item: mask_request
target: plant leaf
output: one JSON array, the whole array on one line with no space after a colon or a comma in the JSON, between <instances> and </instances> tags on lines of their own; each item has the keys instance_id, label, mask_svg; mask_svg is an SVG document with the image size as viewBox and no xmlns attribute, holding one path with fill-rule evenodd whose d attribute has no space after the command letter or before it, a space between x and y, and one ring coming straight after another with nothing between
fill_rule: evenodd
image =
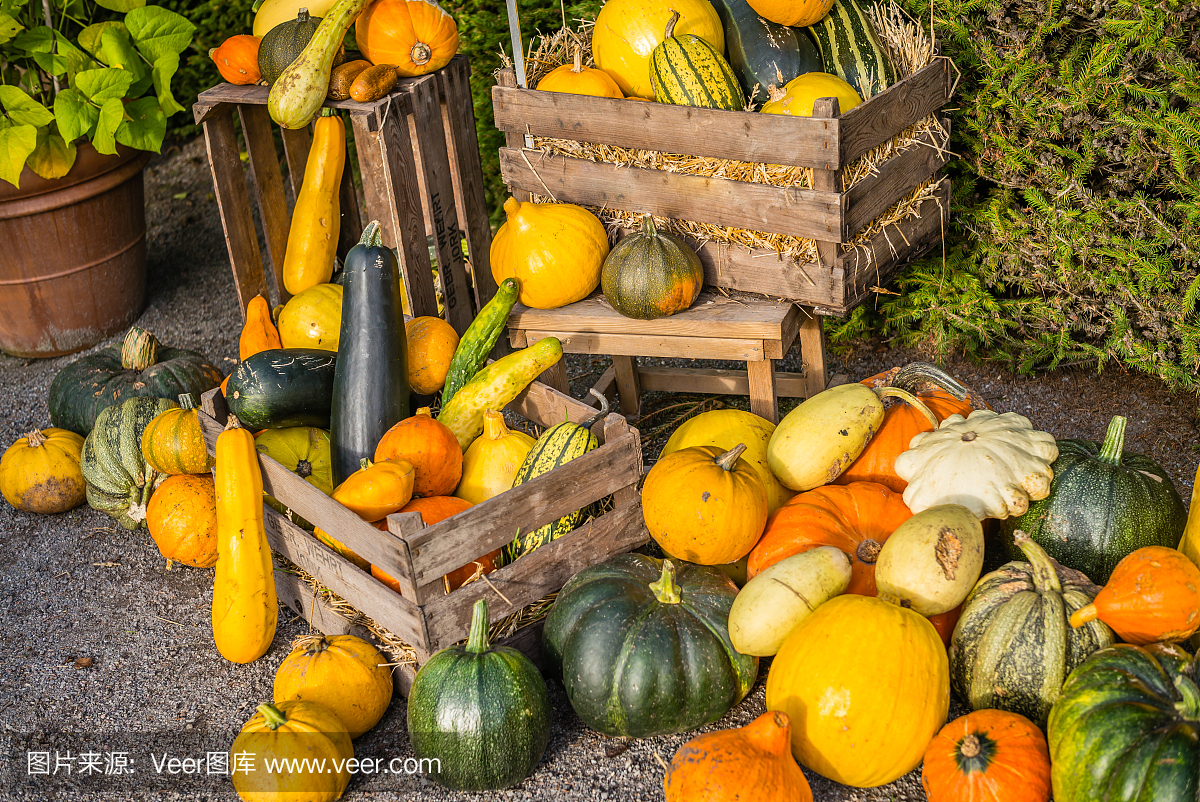
<instances>
[{"instance_id":1,"label":"plant leaf","mask_svg":"<svg viewBox=\"0 0 1200 802\"><path fill-rule=\"evenodd\" d=\"M52 75L65 75L72 76L92 65L92 60L86 53L73 45L66 37L56 33L57 45L55 53L45 52L33 52L33 58L38 65Z\"/></svg>"},{"instance_id":2,"label":"plant leaf","mask_svg":"<svg viewBox=\"0 0 1200 802\"><path fill-rule=\"evenodd\" d=\"M156 6L149 6L133 10L126 17L125 22L139 50L152 64L165 54L180 54L190 45L196 27L184 17L167 9Z\"/></svg>"},{"instance_id":3,"label":"plant leaf","mask_svg":"<svg viewBox=\"0 0 1200 802\"><path fill-rule=\"evenodd\" d=\"M24 90L14 86L0 85L0 106L5 114L17 125L27 125L38 127L48 124L53 118L53 114L41 104L28 95Z\"/></svg>"},{"instance_id":4,"label":"plant leaf","mask_svg":"<svg viewBox=\"0 0 1200 802\"><path fill-rule=\"evenodd\" d=\"M179 68L179 55L172 53L166 53L155 60L152 69L152 78L158 101L165 116L169 117L175 113L184 110L178 103L173 96L170 85L172 77Z\"/></svg>"},{"instance_id":5,"label":"plant leaf","mask_svg":"<svg viewBox=\"0 0 1200 802\"><path fill-rule=\"evenodd\" d=\"M110 28L116 28L128 33L123 23L119 21L110 20L86 26L78 35L79 44L83 49L94 56L98 55L101 45L101 35L104 30Z\"/></svg>"},{"instance_id":6,"label":"plant leaf","mask_svg":"<svg viewBox=\"0 0 1200 802\"><path fill-rule=\"evenodd\" d=\"M48 127L38 130L36 147L28 158L28 166L38 175L46 179L54 179L64 177L74 164L76 156L76 146L65 141L59 133Z\"/></svg>"},{"instance_id":7,"label":"plant leaf","mask_svg":"<svg viewBox=\"0 0 1200 802\"><path fill-rule=\"evenodd\" d=\"M145 5L146 0L96 0L97 5L110 10L125 13L141 7Z\"/></svg>"},{"instance_id":8,"label":"plant leaf","mask_svg":"<svg viewBox=\"0 0 1200 802\"><path fill-rule=\"evenodd\" d=\"M128 90L135 80L136 76L130 71L113 67L99 69L85 70L78 73L75 80L75 88L92 101L99 104L114 98L119 99L125 97Z\"/></svg>"},{"instance_id":9,"label":"plant leaf","mask_svg":"<svg viewBox=\"0 0 1200 802\"><path fill-rule=\"evenodd\" d=\"M140 80L146 76L148 72L145 63L134 48L128 31L123 28L110 27L103 30L100 37L101 45L97 58L106 65L113 68L124 69L132 74L135 82Z\"/></svg>"},{"instance_id":10,"label":"plant leaf","mask_svg":"<svg viewBox=\"0 0 1200 802\"><path fill-rule=\"evenodd\" d=\"M70 88L65 88L56 95L54 102L54 112L60 133L66 141L71 142L78 138L89 134L97 122L100 110L97 106L89 103L78 90Z\"/></svg>"},{"instance_id":11,"label":"plant leaf","mask_svg":"<svg viewBox=\"0 0 1200 802\"><path fill-rule=\"evenodd\" d=\"M10 15L4 11L0 11L0 43L4 43L9 41L18 33L24 29L24 26L19 23Z\"/></svg>"},{"instance_id":12,"label":"plant leaf","mask_svg":"<svg viewBox=\"0 0 1200 802\"><path fill-rule=\"evenodd\" d=\"M31 125L9 125L0 129L0 179L19 187L19 178L29 154L35 149L37 140L36 128Z\"/></svg>"},{"instance_id":13,"label":"plant leaf","mask_svg":"<svg viewBox=\"0 0 1200 802\"><path fill-rule=\"evenodd\" d=\"M111 155L116 153L115 142L115 132L123 120L125 107L120 98L111 98L103 102L100 110L95 133L90 140L97 151L102 154Z\"/></svg>"},{"instance_id":14,"label":"plant leaf","mask_svg":"<svg viewBox=\"0 0 1200 802\"><path fill-rule=\"evenodd\" d=\"M141 150L159 152L166 132L166 116L155 97L146 97L134 101L125 106L125 112L128 117L117 130L115 139L122 144Z\"/></svg>"},{"instance_id":15,"label":"plant leaf","mask_svg":"<svg viewBox=\"0 0 1200 802\"><path fill-rule=\"evenodd\" d=\"M54 31L49 27L42 25L25 31L15 36L12 40L12 46L29 54L37 52L50 52L54 39Z\"/></svg>"}]
</instances>

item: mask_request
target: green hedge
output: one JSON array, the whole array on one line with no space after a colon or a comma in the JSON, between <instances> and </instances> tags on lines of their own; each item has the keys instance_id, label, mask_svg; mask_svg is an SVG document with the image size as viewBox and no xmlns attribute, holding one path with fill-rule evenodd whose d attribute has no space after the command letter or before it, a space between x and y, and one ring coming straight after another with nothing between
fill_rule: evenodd
<instances>
[{"instance_id":1,"label":"green hedge","mask_svg":"<svg viewBox=\"0 0 1200 802\"><path fill-rule=\"evenodd\" d=\"M254 0L150 0L188 18L197 28L191 48L184 55L173 83L174 95L186 110L169 119L169 134L183 139L200 133L192 121L191 106L196 100L197 94L222 80L213 62L208 55L209 50L218 46L228 37L237 34L250 33L253 19L251 8Z\"/></svg>"}]
</instances>

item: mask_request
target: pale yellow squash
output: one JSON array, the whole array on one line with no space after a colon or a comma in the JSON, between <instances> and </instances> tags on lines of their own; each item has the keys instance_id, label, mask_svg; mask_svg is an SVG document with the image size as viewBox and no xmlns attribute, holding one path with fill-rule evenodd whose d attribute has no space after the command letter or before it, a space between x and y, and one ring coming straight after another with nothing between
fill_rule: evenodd
<instances>
[{"instance_id":1,"label":"pale yellow squash","mask_svg":"<svg viewBox=\"0 0 1200 802\"><path fill-rule=\"evenodd\" d=\"M321 704L333 711L345 726L351 738L357 738L375 726L385 713L392 697L393 689L389 660L371 643L351 635L324 636L318 634L299 637L293 644L292 650L277 670L274 681L274 701L276 705L289 700L297 700Z\"/></svg>"},{"instance_id":2,"label":"pale yellow squash","mask_svg":"<svg viewBox=\"0 0 1200 802\"><path fill-rule=\"evenodd\" d=\"M980 576L984 553L983 530L978 518L967 508L955 503L930 508L914 515L899 526L884 543L876 560L875 577L879 598L908 607L924 616L938 615L952 610L962 604Z\"/></svg>"},{"instance_id":3,"label":"pale yellow squash","mask_svg":"<svg viewBox=\"0 0 1200 802\"><path fill-rule=\"evenodd\" d=\"M655 94L651 81L649 61L655 47L664 41L666 28L673 13L678 13L679 18L674 27L674 35L692 34L704 39L720 53L724 53L724 32L719 17L709 0L673 0L669 3L640 0L607 0L596 17L592 35L592 55L597 67L610 74L625 95L654 100Z\"/></svg>"},{"instance_id":4,"label":"pale yellow squash","mask_svg":"<svg viewBox=\"0 0 1200 802\"><path fill-rule=\"evenodd\" d=\"M796 491L805 491L831 482L860 455L883 421L884 407L877 392L856 382L828 389L803 402L784 417L772 435L767 447L767 461L772 472L784 486Z\"/></svg>"},{"instance_id":5,"label":"pale yellow squash","mask_svg":"<svg viewBox=\"0 0 1200 802\"><path fill-rule=\"evenodd\" d=\"M515 476L536 441L527 434L509 430L505 425L502 413L488 408L484 413L484 434L472 442L463 457L462 477L454 495L471 503L478 504L510 489Z\"/></svg>"}]
</instances>

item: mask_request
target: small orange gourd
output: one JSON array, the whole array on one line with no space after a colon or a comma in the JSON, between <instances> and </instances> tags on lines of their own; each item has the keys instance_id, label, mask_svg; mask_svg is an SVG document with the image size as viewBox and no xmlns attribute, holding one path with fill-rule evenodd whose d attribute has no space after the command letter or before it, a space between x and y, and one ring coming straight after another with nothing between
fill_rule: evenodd
<instances>
[{"instance_id":1,"label":"small orange gourd","mask_svg":"<svg viewBox=\"0 0 1200 802\"><path fill-rule=\"evenodd\" d=\"M414 466L407 460L400 458L379 460L373 463L363 458L360 469L346 479L333 490L331 497L358 515L366 522L376 522L401 509L412 499L415 473Z\"/></svg>"},{"instance_id":2,"label":"small orange gourd","mask_svg":"<svg viewBox=\"0 0 1200 802\"><path fill-rule=\"evenodd\" d=\"M244 360L253 355L266 350L282 348L281 337L272 319L270 305L263 296L257 295L248 303L246 311L246 320L239 338L239 360Z\"/></svg>"},{"instance_id":3,"label":"small orange gourd","mask_svg":"<svg viewBox=\"0 0 1200 802\"><path fill-rule=\"evenodd\" d=\"M392 698L393 684L387 658L375 646L360 638L350 635L326 636L316 634L298 637L293 643L291 651L278 668L275 676L273 693L275 705L291 700L305 701L324 705L336 714L352 738L357 738L375 726L385 713Z\"/></svg>"},{"instance_id":4,"label":"small orange gourd","mask_svg":"<svg viewBox=\"0 0 1200 802\"><path fill-rule=\"evenodd\" d=\"M564 64L556 68L542 78L536 86L536 90L614 98L624 98L621 90L612 76L602 70L583 66L581 49L575 48L573 64Z\"/></svg>"},{"instance_id":5,"label":"small orange gourd","mask_svg":"<svg viewBox=\"0 0 1200 802\"><path fill-rule=\"evenodd\" d=\"M391 427L380 440L374 455L374 460L403 459L411 463L416 469L413 496L423 497L448 496L453 493L462 476L463 453L457 438L449 427L433 418L430 407L421 407L413 416L400 421Z\"/></svg>"},{"instance_id":6,"label":"small orange gourd","mask_svg":"<svg viewBox=\"0 0 1200 802\"><path fill-rule=\"evenodd\" d=\"M473 506L470 502L453 496L414 498L399 513L419 512L426 527L438 523ZM447 593L461 586L478 571L482 573L490 573L496 569L496 562L502 550L497 549L470 562L444 576L443 581ZM372 564L370 569L373 576L396 592L401 592L399 582Z\"/></svg>"},{"instance_id":7,"label":"small orange gourd","mask_svg":"<svg viewBox=\"0 0 1200 802\"><path fill-rule=\"evenodd\" d=\"M161 554L167 559L169 569L174 561L190 566L205 568L214 566L218 559L216 497L214 481L211 475L181 475L168 476L156 489L147 506L146 517L147 527Z\"/></svg>"},{"instance_id":8,"label":"small orange gourd","mask_svg":"<svg viewBox=\"0 0 1200 802\"><path fill-rule=\"evenodd\" d=\"M664 782L664 790L667 802L732 802L746 798L745 794L750 790L757 802L814 802L809 782L791 754L791 723L786 713L769 710L744 727L710 733L694 738L683 745L672 758Z\"/></svg>"},{"instance_id":9,"label":"small orange gourd","mask_svg":"<svg viewBox=\"0 0 1200 802\"><path fill-rule=\"evenodd\" d=\"M260 41L259 37L248 35L236 35L228 38L218 47L209 50L209 56L214 62L225 81L237 85L257 84L261 78L258 56Z\"/></svg>"},{"instance_id":10,"label":"small orange gourd","mask_svg":"<svg viewBox=\"0 0 1200 802\"><path fill-rule=\"evenodd\" d=\"M1187 639L1200 629L1200 569L1178 550L1159 546L1151 546L1135 550L1117 563L1108 581L1090 604L1075 611L1070 618L1071 625L1077 628L1097 619L1110 626L1122 640L1137 645L1144 645L1160 641L1175 641Z\"/></svg>"},{"instance_id":11,"label":"small orange gourd","mask_svg":"<svg viewBox=\"0 0 1200 802\"><path fill-rule=\"evenodd\" d=\"M442 389L445 384L451 361L459 343L459 336L451 325L440 318L432 316L420 316L407 321L405 325L408 358L407 365L409 386L414 393L431 395Z\"/></svg>"},{"instance_id":12,"label":"small orange gourd","mask_svg":"<svg viewBox=\"0 0 1200 802\"><path fill-rule=\"evenodd\" d=\"M84 438L75 432L57 428L30 431L13 443L0 459L0 491L9 504L22 511L44 514L64 512L82 504L85 499L86 485L80 466Z\"/></svg>"},{"instance_id":13,"label":"small orange gourd","mask_svg":"<svg viewBox=\"0 0 1200 802\"><path fill-rule=\"evenodd\" d=\"M401 77L412 77L431 73L445 66L458 51L459 39L456 22L436 3L425 0L372 0L359 15L355 24L355 36L358 48L371 63L395 65Z\"/></svg>"},{"instance_id":14,"label":"small orange gourd","mask_svg":"<svg viewBox=\"0 0 1200 802\"><path fill-rule=\"evenodd\" d=\"M142 455L148 465L160 473L170 475L207 473L213 465L200 425L194 397L190 394L180 394L178 398L179 408L169 409L155 417L146 427L143 433L141 444Z\"/></svg>"},{"instance_id":15,"label":"small orange gourd","mask_svg":"<svg viewBox=\"0 0 1200 802\"><path fill-rule=\"evenodd\" d=\"M984 708L959 718L942 728L929 744L922 769L922 783L929 802L1049 802L1051 789L1050 760L1046 738L1034 723L1020 714Z\"/></svg>"}]
</instances>

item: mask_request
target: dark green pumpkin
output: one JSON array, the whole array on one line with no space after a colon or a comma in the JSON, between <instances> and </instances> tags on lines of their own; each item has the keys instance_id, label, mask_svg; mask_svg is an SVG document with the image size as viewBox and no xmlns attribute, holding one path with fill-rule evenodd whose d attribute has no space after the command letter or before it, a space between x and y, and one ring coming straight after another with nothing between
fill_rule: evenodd
<instances>
[{"instance_id":1,"label":"dark green pumpkin","mask_svg":"<svg viewBox=\"0 0 1200 802\"><path fill-rule=\"evenodd\" d=\"M762 103L768 99L768 86L783 87L787 82L804 73L824 71L820 52L805 29L793 28L768 21L757 14L746 0L713 0L713 5L721 20L728 60L746 97L752 101Z\"/></svg>"},{"instance_id":2,"label":"dark green pumpkin","mask_svg":"<svg viewBox=\"0 0 1200 802\"><path fill-rule=\"evenodd\" d=\"M1020 713L1044 728L1049 711L1070 672L1091 653L1114 643L1113 631L1097 620L1073 630L1068 620L1072 612L1091 603L1099 589L1080 572L1058 565L1035 543L1022 534L1017 540L1028 562L1012 562L982 577L966 599L949 648L951 684L958 696L974 710L991 708Z\"/></svg>"},{"instance_id":3,"label":"dark green pumpkin","mask_svg":"<svg viewBox=\"0 0 1200 802\"><path fill-rule=\"evenodd\" d=\"M1200 666L1179 648L1156 645L1145 648L1122 644L1094 653L1071 675L1050 715L1048 730L1054 800L1058 802L1194 802L1200 799Z\"/></svg>"},{"instance_id":4,"label":"dark green pumpkin","mask_svg":"<svg viewBox=\"0 0 1200 802\"><path fill-rule=\"evenodd\" d=\"M221 372L196 351L162 347L152 333L138 327L132 327L121 343L115 343L93 354L80 358L59 371L50 385L48 403L52 425L86 436L92 429L96 418L103 409L131 397L140 396L174 399L185 393L202 393L219 385L223 378Z\"/></svg>"},{"instance_id":5,"label":"dark green pumpkin","mask_svg":"<svg viewBox=\"0 0 1200 802\"><path fill-rule=\"evenodd\" d=\"M545 622L543 655L561 673L566 693L576 713L590 728L611 736L645 737L684 732L717 720L747 695L757 677L758 659L738 653L731 644L727 629L728 614L738 588L718 568L624 553L577 573L560 592Z\"/></svg>"},{"instance_id":6,"label":"dark green pumpkin","mask_svg":"<svg viewBox=\"0 0 1200 802\"><path fill-rule=\"evenodd\" d=\"M309 348L267 349L246 358L235 369L226 388L226 400L230 410L246 428L253 430L310 426L322 429L329 428L337 353L323 349Z\"/></svg>"},{"instance_id":7,"label":"dark green pumpkin","mask_svg":"<svg viewBox=\"0 0 1200 802\"><path fill-rule=\"evenodd\" d=\"M86 483L86 498L90 506L116 519L123 527L133 530L145 524L147 504L159 480L165 478L146 463L142 453L141 442L145 429L156 416L168 410L179 408L175 401L162 398L133 397L103 410L96 419L95 426L85 439L81 454L81 470Z\"/></svg>"},{"instance_id":8,"label":"dark green pumpkin","mask_svg":"<svg viewBox=\"0 0 1200 802\"><path fill-rule=\"evenodd\" d=\"M1124 451L1125 417L1113 417L1103 443L1089 440L1058 440L1059 456L1052 464L1054 474L1048 498L1033 503L1024 515L1002 522L1002 542L1010 556L1016 551L1011 542L1011 533L1020 528L1059 562L1083 572L1097 584L1106 584L1116 564L1135 549L1155 545L1175 548L1180 542L1188 514L1167 472L1150 458Z\"/></svg>"},{"instance_id":9,"label":"dark green pumpkin","mask_svg":"<svg viewBox=\"0 0 1200 802\"><path fill-rule=\"evenodd\" d=\"M651 215L647 214L642 217L640 230L621 239L612 249L603 263L601 283L605 298L616 311L628 317L646 320L661 318L688 309L695 300L703 285L703 267L695 251L675 235L657 230Z\"/></svg>"},{"instance_id":10,"label":"dark green pumpkin","mask_svg":"<svg viewBox=\"0 0 1200 802\"><path fill-rule=\"evenodd\" d=\"M408 693L407 718L409 736L417 760L439 760L440 774L436 769L428 776L446 787L466 791L497 790L519 782L531 774L542 758L549 739L551 712L546 684L535 666L521 653L513 648L489 646L487 636L489 624L486 599L475 601L468 643L443 649L431 657L419 670Z\"/></svg>"},{"instance_id":11,"label":"dark green pumpkin","mask_svg":"<svg viewBox=\"0 0 1200 802\"><path fill-rule=\"evenodd\" d=\"M279 24L266 33L260 42L258 54L258 62L262 78L268 85L272 85L289 65L300 55L316 31L321 21L320 17L310 17L307 8L300 8L296 19Z\"/></svg>"}]
</instances>

